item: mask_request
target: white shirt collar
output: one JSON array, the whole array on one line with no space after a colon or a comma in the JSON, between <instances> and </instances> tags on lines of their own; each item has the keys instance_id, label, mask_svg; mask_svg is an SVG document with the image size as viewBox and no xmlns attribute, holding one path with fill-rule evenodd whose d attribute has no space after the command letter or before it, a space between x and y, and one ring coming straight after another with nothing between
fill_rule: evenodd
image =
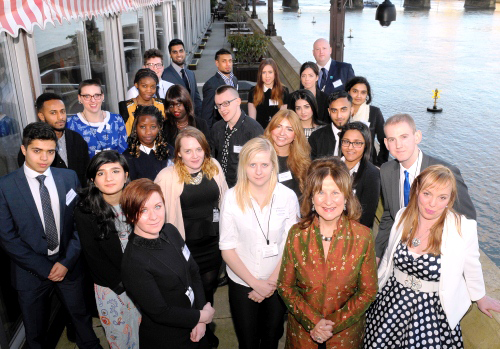
<instances>
[{"instance_id":1,"label":"white shirt collar","mask_svg":"<svg viewBox=\"0 0 500 349\"><path fill-rule=\"evenodd\" d=\"M271 89L272 88L269 88L264 85L263 91L264 93Z\"/></svg>"},{"instance_id":2,"label":"white shirt collar","mask_svg":"<svg viewBox=\"0 0 500 349\"><path fill-rule=\"evenodd\" d=\"M350 175L352 176L355 172L357 173L359 169L360 166L360 162L362 161L358 161L358 162L353 168L349 170ZM341 159L345 164L345 157L343 156L342 155Z\"/></svg>"},{"instance_id":3,"label":"white shirt collar","mask_svg":"<svg viewBox=\"0 0 500 349\"><path fill-rule=\"evenodd\" d=\"M330 58L328 62L323 67L318 65L320 71L323 68L325 68L328 73L329 70L331 65L332 59Z\"/></svg>"},{"instance_id":4,"label":"white shirt collar","mask_svg":"<svg viewBox=\"0 0 500 349\"><path fill-rule=\"evenodd\" d=\"M28 167L25 162L23 166L24 172L26 176L26 177L34 179L36 179L36 177L43 174L44 175L48 177L52 176L51 172L50 167L45 171L42 173L40 173Z\"/></svg>"},{"instance_id":5,"label":"white shirt collar","mask_svg":"<svg viewBox=\"0 0 500 349\"><path fill-rule=\"evenodd\" d=\"M96 122L88 122L80 111L77 115L81 122L85 124L86 125L94 127L98 127L102 125L106 125L105 126L109 124L110 117L110 113L108 111L104 111L105 115L106 115L103 121L95 123Z\"/></svg>"},{"instance_id":6,"label":"white shirt collar","mask_svg":"<svg viewBox=\"0 0 500 349\"><path fill-rule=\"evenodd\" d=\"M140 150L149 155L152 150L156 150L156 145L155 145L151 148L148 147L142 144L140 146Z\"/></svg>"}]
</instances>

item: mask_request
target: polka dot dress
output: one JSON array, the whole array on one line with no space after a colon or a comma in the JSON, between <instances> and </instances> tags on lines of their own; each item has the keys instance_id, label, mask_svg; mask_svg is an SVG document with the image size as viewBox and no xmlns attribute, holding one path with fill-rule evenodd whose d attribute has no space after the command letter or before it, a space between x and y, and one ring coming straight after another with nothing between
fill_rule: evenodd
<instances>
[{"instance_id":1,"label":"polka dot dress","mask_svg":"<svg viewBox=\"0 0 500 349\"><path fill-rule=\"evenodd\" d=\"M432 293L416 292L396 281L395 277L391 276L367 312L366 323L366 331L364 341L364 348L435 349L450 349L463 348L461 329L459 323L453 331L449 326L437 292ZM394 266L400 270L423 280L430 281L439 281L441 262L440 258L428 253L418 257L412 256L405 244L400 243L396 249L394 256Z\"/></svg>"}]
</instances>

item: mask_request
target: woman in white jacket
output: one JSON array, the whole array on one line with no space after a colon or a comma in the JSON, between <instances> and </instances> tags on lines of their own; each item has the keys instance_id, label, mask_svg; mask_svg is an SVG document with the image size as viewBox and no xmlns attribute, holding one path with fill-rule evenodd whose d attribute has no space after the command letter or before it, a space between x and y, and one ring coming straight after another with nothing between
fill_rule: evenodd
<instances>
[{"instance_id":1,"label":"woman in white jacket","mask_svg":"<svg viewBox=\"0 0 500 349\"><path fill-rule=\"evenodd\" d=\"M485 295L485 289L479 256L476 221L468 219L455 213L452 208L456 197L456 183L453 174L447 167L436 165L427 168L416 178L411 187L410 200L407 207L399 211L392 229L388 246L378 270L379 294L367 313L364 348L463 348L460 321L471 305L471 301L476 301L480 310L491 317L489 310L500 311L500 302Z\"/></svg>"}]
</instances>

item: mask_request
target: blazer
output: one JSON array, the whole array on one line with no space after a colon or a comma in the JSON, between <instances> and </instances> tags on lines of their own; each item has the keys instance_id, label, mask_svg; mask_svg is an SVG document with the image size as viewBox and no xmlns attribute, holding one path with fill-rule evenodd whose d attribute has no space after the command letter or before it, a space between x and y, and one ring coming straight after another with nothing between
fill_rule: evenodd
<instances>
[{"instance_id":1,"label":"blazer","mask_svg":"<svg viewBox=\"0 0 500 349\"><path fill-rule=\"evenodd\" d=\"M57 152L56 153L55 158L51 166L57 168L68 168L75 171L82 186L86 186L86 170L90 160L88 149L88 145L80 134L70 129L65 129L66 147L68 161L68 165L64 162ZM21 150L18 152L18 164L20 168L24 164L25 158Z\"/></svg>"},{"instance_id":2,"label":"blazer","mask_svg":"<svg viewBox=\"0 0 500 349\"><path fill-rule=\"evenodd\" d=\"M199 343L191 342L189 338L190 332L199 323L200 312L205 304L205 297L198 267L191 253L186 261L183 251L187 246L175 227L170 224L165 224L158 239L146 239L131 233L124 253L121 270L124 285L127 293L141 310L143 316L139 331L140 349L176 348L199 348ZM190 286L194 292L194 301L192 305L186 293Z\"/></svg>"},{"instance_id":3,"label":"blazer","mask_svg":"<svg viewBox=\"0 0 500 349\"><path fill-rule=\"evenodd\" d=\"M369 119L368 119L372 142L371 157L371 162L375 165L379 167L384 163L388 161L389 156L389 152L386 146L384 141L385 137L384 127L385 121L381 112L379 108L371 105L369 107ZM376 136L380 146L378 155L375 148L375 138Z\"/></svg>"},{"instance_id":4,"label":"blazer","mask_svg":"<svg viewBox=\"0 0 500 349\"><path fill-rule=\"evenodd\" d=\"M196 79L194 72L188 69L185 63L185 73L189 82L191 90L190 93L193 104L195 108L195 113L197 117L201 117L202 103L198 89ZM184 81L171 64L164 70L162 76L162 80L168 81L168 82L186 87Z\"/></svg>"},{"instance_id":5,"label":"blazer","mask_svg":"<svg viewBox=\"0 0 500 349\"><path fill-rule=\"evenodd\" d=\"M96 240L96 233L100 230L94 214L84 212L78 205L74 212L74 219L85 259L89 267L93 281L98 285L110 288L118 295L124 292L121 276L121 266L123 253L120 240L115 229L111 234L108 239Z\"/></svg>"},{"instance_id":6,"label":"blazer","mask_svg":"<svg viewBox=\"0 0 500 349\"><path fill-rule=\"evenodd\" d=\"M400 164L396 159L383 164L380 169L381 184L384 208L384 211L379 226L379 231L376 238L376 249L377 257L381 258L386 248L391 230L397 213L400 209L400 196L399 192L400 170ZM476 211L468 192L467 187L458 168L442 160L430 156L423 153L420 171L432 165L440 164L449 168L453 173L455 177L457 186L457 198L453 207L456 212L465 216L470 219L476 219Z\"/></svg>"},{"instance_id":7,"label":"blazer","mask_svg":"<svg viewBox=\"0 0 500 349\"><path fill-rule=\"evenodd\" d=\"M67 279L74 280L82 273L81 265L78 261L81 248L78 235L74 228L73 212L76 202L76 197L67 203L67 194L72 190L76 192L79 187L78 177L74 171L66 169L51 168L51 172L54 178L59 198L60 210L60 241L58 258L55 262L48 259L48 246L43 225L24 172L24 168L22 167L0 178L0 244L11 260L12 286L18 290L32 290L39 286L41 282L46 280L54 264L58 262L68 268Z\"/></svg>"},{"instance_id":8,"label":"blazer","mask_svg":"<svg viewBox=\"0 0 500 349\"><path fill-rule=\"evenodd\" d=\"M486 293L481 265L479 259L480 255L477 234L477 224L475 220L469 219L462 215L460 221L461 233L458 232L455 217L452 212L448 212L443 231L441 247L441 274L439 282L439 298L451 329L455 328L470 306L472 301L476 301L482 298ZM392 258L401 239L403 227L396 228L405 209L403 207L396 215L395 224L391 231L388 246L378 270L378 276L379 292L381 292L388 279L393 275L394 266Z\"/></svg>"},{"instance_id":9,"label":"blazer","mask_svg":"<svg viewBox=\"0 0 500 349\"><path fill-rule=\"evenodd\" d=\"M330 123L323 127L312 132L311 136L309 137L308 141L311 147L311 159L314 160L318 158L329 156L333 156L336 146L337 146L335 137Z\"/></svg>"},{"instance_id":10,"label":"blazer","mask_svg":"<svg viewBox=\"0 0 500 349\"><path fill-rule=\"evenodd\" d=\"M330 68L328 73L326 85L322 90L328 96L334 92L339 91L344 91L346 83L355 76L353 69L351 64L343 62L336 61L332 59L331 62ZM337 84L340 79L340 85L335 87L333 83ZM319 79L318 84L319 86Z\"/></svg>"},{"instance_id":11,"label":"blazer","mask_svg":"<svg viewBox=\"0 0 500 349\"><path fill-rule=\"evenodd\" d=\"M178 230L183 239L185 239L185 233L180 197L184 188L184 182L180 180L174 165L161 170L154 182L160 186L165 198L166 222L174 225ZM222 202L224 195L228 188L223 171L219 163L216 159L212 158L212 163L216 165L219 172L214 177L219 189L220 196L219 201L219 209Z\"/></svg>"},{"instance_id":12,"label":"blazer","mask_svg":"<svg viewBox=\"0 0 500 349\"><path fill-rule=\"evenodd\" d=\"M318 119L324 123L327 124L331 123L331 118L329 114L328 107L329 109L328 100L328 95L322 91L317 87L316 90L316 98L318 110Z\"/></svg>"},{"instance_id":13,"label":"blazer","mask_svg":"<svg viewBox=\"0 0 500 349\"><path fill-rule=\"evenodd\" d=\"M362 214L359 222L367 227L372 228L380 196L380 172L378 168L371 163L362 159L357 173L354 179L353 187L354 187L356 196L360 202L362 209Z\"/></svg>"},{"instance_id":14,"label":"blazer","mask_svg":"<svg viewBox=\"0 0 500 349\"><path fill-rule=\"evenodd\" d=\"M217 71L214 76L213 76L204 84L202 92L203 92L202 117L207 123L210 129L216 121L221 120L221 117L218 111L214 109L215 103L214 99L216 90L219 86L226 85L226 83L220 74ZM238 90L238 81L236 77L233 78L233 83Z\"/></svg>"}]
</instances>

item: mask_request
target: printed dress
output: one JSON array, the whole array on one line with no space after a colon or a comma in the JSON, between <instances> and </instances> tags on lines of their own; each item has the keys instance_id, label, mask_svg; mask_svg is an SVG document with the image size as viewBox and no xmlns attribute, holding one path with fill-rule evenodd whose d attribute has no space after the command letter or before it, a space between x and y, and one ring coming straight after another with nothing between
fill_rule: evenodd
<instances>
[{"instance_id":1,"label":"printed dress","mask_svg":"<svg viewBox=\"0 0 500 349\"><path fill-rule=\"evenodd\" d=\"M95 297L100 320L106 335L110 349L139 349L139 327L141 320L141 314L125 292L119 295L115 293L109 288L94 284ZM119 205L112 208L118 213L114 223L121 243L122 251L124 251L128 242L128 238L131 232L130 227L125 221L125 217Z\"/></svg>"},{"instance_id":2,"label":"printed dress","mask_svg":"<svg viewBox=\"0 0 500 349\"><path fill-rule=\"evenodd\" d=\"M461 329L459 324L452 330L449 325L440 301L438 292L428 293L415 291L399 283L394 276L391 276L368 311L366 323L366 332L364 342L364 348L439 349L450 349L463 348ZM420 256L409 251L407 245L400 242L394 255L394 266L407 274L426 281L439 281L441 269L441 257L430 254L425 254Z\"/></svg>"}]
</instances>

